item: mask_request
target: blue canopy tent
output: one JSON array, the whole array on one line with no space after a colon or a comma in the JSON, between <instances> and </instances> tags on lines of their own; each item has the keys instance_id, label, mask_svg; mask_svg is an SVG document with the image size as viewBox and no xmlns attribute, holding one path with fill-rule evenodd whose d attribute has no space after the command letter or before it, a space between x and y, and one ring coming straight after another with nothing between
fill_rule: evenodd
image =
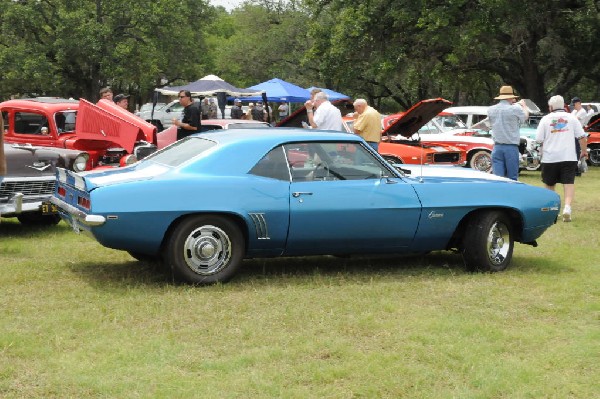
<instances>
[{"instance_id":1,"label":"blue canopy tent","mask_svg":"<svg viewBox=\"0 0 600 399\"><path fill-rule=\"evenodd\" d=\"M247 88L247 90L251 90L265 92L267 101L272 102L304 102L310 98L310 92L307 90L301 87L277 78L269 80ZM264 98L259 96L252 96L244 98L245 101L264 101Z\"/></svg>"},{"instance_id":2,"label":"blue canopy tent","mask_svg":"<svg viewBox=\"0 0 600 399\"><path fill-rule=\"evenodd\" d=\"M341 100L348 100L351 98L350 97L341 93L329 89L321 88L317 88L325 92L328 96L330 101ZM314 87L314 86L307 89L309 92L318 87Z\"/></svg>"}]
</instances>

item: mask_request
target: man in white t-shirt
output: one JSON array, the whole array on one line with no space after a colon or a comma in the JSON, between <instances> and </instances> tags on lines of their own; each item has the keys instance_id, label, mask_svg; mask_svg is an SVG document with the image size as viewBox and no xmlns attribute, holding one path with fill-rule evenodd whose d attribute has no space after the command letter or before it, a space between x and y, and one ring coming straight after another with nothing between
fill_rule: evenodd
<instances>
[{"instance_id":1,"label":"man in white t-shirt","mask_svg":"<svg viewBox=\"0 0 600 399\"><path fill-rule=\"evenodd\" d=\"M324 92L319 92L314 95L314 100L309 100L305 102L309 124L313 129L343 131L342 122L342 118L340 110L328 101L328 95Z\"/></svg>"},{"instance_id":2,"label":"man in white t-shirt","mask_svg":"<svg viewBox=\"0 0 600 399\"><path fill-rule=\"evenodd\" d=\"M564 98L559 95L550 98L548 102L550 112L541 119L537 128L536 141L542 144L542 181L548 189L555 191L555 185L559 183L563 184L564 192L564 198L563 221L570 222L572 211L571 207L574 197L575 189L574 185L578 159L575 149L575 139L578 139L581 147L581 157L587 157L587 137L579 121L576 117L565 110Z\"/></svg>"},{"instance_id":3,"label":"man in white t-shirt","mask_svg":"<svg viewBox=\"0 0 600 399\"><path fill-rule=\"evenodd\" d=\"M582 105L581 100L579 97L575 97L571 100L571 104L573 108L571 112L571 114L575 116L580 122L582 126L582 127L586 125L588 118L588 114L587 112Z\"/></svg>"}]
</instances>

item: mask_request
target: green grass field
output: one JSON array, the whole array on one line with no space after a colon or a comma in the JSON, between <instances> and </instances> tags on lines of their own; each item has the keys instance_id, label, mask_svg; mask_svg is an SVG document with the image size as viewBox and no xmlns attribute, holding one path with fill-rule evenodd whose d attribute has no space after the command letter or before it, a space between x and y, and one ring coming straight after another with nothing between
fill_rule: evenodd
<instances>
[{"instance_id":1,"label":"green grass field","mask_svg":"<svg viewBox=\"0 0 600 399\"><path fill-rule=\"evenodd\" d=\"M169 277L119 251L105 249L88 237L75 234L63 223L51 228L31 228L6 219L0 225L0 398L541 398L600 398L600 264L598 260L600 220L600 168L593 168L578 181L572 223L558 223L541 237L538 248L517 244L510 269L496 274L466 274L459 255L440 251L417 259L403 257L344 259L325 257L246 261L242 272L228 284L203 287L172 284ZM520 180L541 186L538 172L525 173Z\"/></svg>"}]
</instances>

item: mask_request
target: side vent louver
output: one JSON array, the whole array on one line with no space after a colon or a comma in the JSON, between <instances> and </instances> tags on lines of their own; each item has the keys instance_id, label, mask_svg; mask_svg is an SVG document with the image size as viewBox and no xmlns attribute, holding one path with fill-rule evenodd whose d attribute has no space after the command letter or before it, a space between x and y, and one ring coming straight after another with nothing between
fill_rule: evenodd
<instances>
[{"instance_id":1,"label":"side vent louver","mask_svg":"<svg viewBox=\"0 0 600 399\"><path fill-rule=\"evenodd\" d=\"M250 213L249 215L253 221L258 239L270 239L264 213Z\"/></svg>"}]
</instances>

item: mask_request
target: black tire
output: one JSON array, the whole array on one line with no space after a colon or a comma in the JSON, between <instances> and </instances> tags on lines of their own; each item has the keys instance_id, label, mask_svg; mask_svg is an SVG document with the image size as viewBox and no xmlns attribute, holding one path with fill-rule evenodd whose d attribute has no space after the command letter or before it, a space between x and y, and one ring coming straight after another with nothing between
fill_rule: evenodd
<instances>
[{"instance_id":1,"label":"black tire","mask_svg":"<svg viewBox=\"0 0 600 399\"><path fill-rule=\"evenodd\" d=\"M600 147L591 147L588 156L588 160L591 166L600 166Z\"/></svg>"},{"instance_id":2,"label":"black tire","mask_svg":"<svg viewBox=\"0 0 600 399\"><path fill-rule=\"evenodd\" d=\"M242 233L237 225L229 219L221 216L207 215L198 215L186 218L176 227L168 239L164 260L173 273L174 277L179 280L195 284L210 284L228 281L235 273L242 263L245 253L245 241Z\"/></svg>"},{"instance_id":3,"label":"black tire","mask_svg":"<svg viewBox=\"0 0 600 399\"><path fill-rule=\"evenodd\" d=\"M514 246L513 228L510 221L503 212L495 211L488 211L475 214L468 223L466 229L463 239L462 248L463 257L467 270L472 271L497 272L506 269L511 262Z\"/></svg>"},{"instance_id":4,"label":"black tire","mask_svg":"<svg viewBox=\"0 0 600 399\"><path fill-rule=\"evenodd\" d=\"M492 163L491 152L484 150L479 150L471 155L468 165L473 169L488 173L490 173L492 169Z\"/></svg>"},{"instance_id":5,"label":"black tire","mask_svg":"<svg viewBox=\"0 0 600 399\"><path fill-rule=\"evenodd\" d=\"M17 218L21 224L28 225L46 226L50 226L58 224L61 220L59 215L44 215L38 212L26 212L28 213L23 213L17 216Z\"/></svg>"}]
</instances>

